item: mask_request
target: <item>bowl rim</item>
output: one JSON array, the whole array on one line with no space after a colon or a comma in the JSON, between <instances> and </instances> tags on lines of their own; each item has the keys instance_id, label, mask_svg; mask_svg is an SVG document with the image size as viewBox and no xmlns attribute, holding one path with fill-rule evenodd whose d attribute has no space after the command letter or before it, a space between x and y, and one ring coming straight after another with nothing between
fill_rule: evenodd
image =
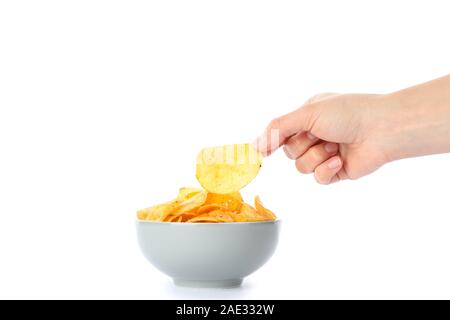
<instances>
[{"instance_id":1,"label":"bowl rim","mask_svg":"<svg viewBox=\"0 0 450 320\"><path fill-rule=\"evenodd\" d=\"M266 224L273 224L280 223L281 219L277 218L277 219L268 221L264 221L242 222L228 222L212 223L210 222L202 223L176 222L153 221L151 220L142 220L136 219L136 223L157 224L163 225L192 226L198 226L213 225L217 226L224 225L245 225Z\"/></svg>"}]
</instances>

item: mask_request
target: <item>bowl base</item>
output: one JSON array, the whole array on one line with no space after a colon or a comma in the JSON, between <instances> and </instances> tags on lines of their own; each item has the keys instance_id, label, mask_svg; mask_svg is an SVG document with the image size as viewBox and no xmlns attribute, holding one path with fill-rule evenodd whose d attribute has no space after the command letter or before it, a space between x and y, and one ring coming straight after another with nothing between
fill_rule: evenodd
<instances>
[{"instance_id":1,"label":"bowl base","mask_svg":"<svg viewBox=\"0 0 450 320\"><path fill-rule=\"evenodd\" d=\"M174 279L174 284L178 286L186 287L203 288L228 288L239 287L242 283L243 279L216 280L190 280L178 279Z\"/></svg>"}]
</instances>

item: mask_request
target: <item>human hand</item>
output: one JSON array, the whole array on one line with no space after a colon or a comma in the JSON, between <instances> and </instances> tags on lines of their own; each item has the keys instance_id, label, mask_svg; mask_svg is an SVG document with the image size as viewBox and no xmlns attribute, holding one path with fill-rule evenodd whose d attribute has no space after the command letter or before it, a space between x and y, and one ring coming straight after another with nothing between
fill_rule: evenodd
<instances>
[{"instance_id":1,"label":"human hand","mask_svg":"<svg viewBox=\"0 0 450 320\"><path fill-rule=\"evenodd\" d=\"M431 82L395 93L386 95L360 94L323 94L313 97L297 110L272 120L264 133L255 143L263 155L268 155L284 144L284 151L289 158L295 160L296 168L302 173L313 173L317 181L323 185L346 179L356 179L372 172L387 162L401 158L441 152L450 152L450 77L448 76Z\"/></svg>"}]
</instances>

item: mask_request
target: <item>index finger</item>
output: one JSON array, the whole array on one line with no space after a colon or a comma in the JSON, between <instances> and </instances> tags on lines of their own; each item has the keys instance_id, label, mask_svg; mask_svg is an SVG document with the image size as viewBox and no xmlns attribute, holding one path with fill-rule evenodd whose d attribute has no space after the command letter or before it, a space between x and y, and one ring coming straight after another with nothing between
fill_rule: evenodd
<instances>
[{"instance_id":1,"label":"index finger","mask_svg":"<svg viewBox=\"0 0 450 320\"><path fill-rule=\"evenodd\" d=\"M300 131L309 131L310 127L309 105L306 105L300 108L280 117L273 119L269 124L261 136L257 138L253 146L265 156L268 156L281 146L292 136Z\"/></svg>"}]
</instances>

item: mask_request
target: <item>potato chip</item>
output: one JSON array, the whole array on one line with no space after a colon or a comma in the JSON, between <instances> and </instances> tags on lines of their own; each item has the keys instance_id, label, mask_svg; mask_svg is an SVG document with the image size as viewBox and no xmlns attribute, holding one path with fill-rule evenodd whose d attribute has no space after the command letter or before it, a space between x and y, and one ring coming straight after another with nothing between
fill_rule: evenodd
<instances>
[{"instance_id":1,"label":"potato chip","mask_svg":"<svg viewBox=\"0 0 450 320\"><path fill-rule=\"evenodd\" d=\"M176 200L173 200L168 202L144 209L138 211L138 218L141 219L149 220L162 221L177 207L178 203Z\"/></svg>"},{"instance_id":2,"label":"potato chip","mask_svg":"<svg viewBox=\"0 0 450 320\"><path fill-rule=\"evenodd\" d=\"M265 221L270 220L267 216L263 215L262 215L254 208L250 205L245 203L243 203L240 213L243 219L247 222Z\"/></svg>"},{"instance_id":3,"label":"potato chip","mask_svg":"<svg viewBox=\"0 0 450 320\"><path fill-rule=\"evenodd\" d=\"M186 222L234 222L233 218L228 214L220 210L214 210L208 213L202 214L191 219Z\"/></svg>"},{"instance_id":4,"label":"potato chip","mask_svg":"<svg viewBox=\"0 0 450 320\"><path fill-rule=\"evenodd\" d=\"M179 214L193 211L204 204L207 198L207 192L203 191L201 191L186 200L185 200L178 204L174 209L172 213L175 214Z\"/></svg>"},{"instance_id":5,"label":"potato chip","mask_svg":"<svg viewBox=\"0 0 450 320\"><path fill-rule=\"evenodd\" d=\"M243 202L243 198L239 192L233 192L235 193L226 194L222 194L208 193L208 195L205 204L214 204L222 206L229 210L234 211L239 211L241 207Z\"/></svg>"},{"instance_id":6,"label":"potato chip","mask_svg":"<svg viewBox=\"0 0 450 320\"><path fill-rule=\"evenodd\" d=\"M164 221L169 222L179 221L177 220L181 217L177 215L171 215L171 216L166 218Z\"/></svg>"},{"instance_id":7,"label":"potato chip","mask_svg":"<svg viewBox=\"0 0 450 320\"><path fill-rule=\"evenodd\" d=\"M258 152L249 144L237 144L235 145L227 145L219 147L206 148L201 151L197 157L196 176L203 188L212 193L221 194L228 194L236 192L240 190L254 179L258 173L262 162L262 155Z\"/></svg>"},{"instance_id":8,"label":"potato chip","mask_svg":"<svg viewBox=\"0 0 450 320\"><path fill-rule=\"evenodd\" d=\"M209 211L208 215L215 218L220 222L234 222L233 218L227 213L220 210L215 210L210 212Z\"/></svg>"},{"instance_id":9,"label":"potato chip","mask_svg":"<svg viewBox=\"0 0 450 320\"><path fill-rule=\"evenodd\" d=\"M228 215L232 218L234 222L250 222L247 217L239 212L227 212Z\"/></svg>"},{"instance_id":10,"label":"potato chip","mask_svg":"<svg viewBox=\"0 0 450 320\"><path fill-rule=\"evenodd\" d=\"M208 213L212 211L217 210L227 211L229 210L225 207L219 204L207 204L198 208L196 211L197 214L203 214Z\"/></svg>"},{"instance_id":11,"label":"potato chip","mask_svg":"<svg viewBox=\"0 0 450 320\"><path fill-rule=\"evenodd\" d=\"M208 214L205 214L194 217L186 221L189 223L200 222L216 223L219 222L217 218L208 215Z\"/></svg>"},{"instance_id":12,"label":"potato chip","mask_svg":"<svg viewBox=\"0 0 450 320\"><path fill-rule=\"evenodd\" d=\"M198 215L194 213L182 213L184 214L179 214L177 217L179 218L174 220L176 221L179 222L186 222L190 219Z\"/></svg>"},{"instance_id":13,"label":"potato chip","mask_svg":"<svg viewBox=\"0 0 450 320\"><path fill-rule=\"evenodd\" d=\"M186 200L203 191L202 189L196 188L192 188L182 187L184 188L180 188L178 196L179 201L180 200Z\"/></svg>"},{"instance_id":14,"label":"potato chip","mask_svg":"<svg viewBox=\"0 0 450 320\"><path fill-rule=\"evenodd\" d=\"M259 214L265 216L270 220L272 220L276 219L276 215L271 211L263 206L263 205L259 196L256 196L254 200L255 206L256 209Z\"/></svg>"}]
</instances>

